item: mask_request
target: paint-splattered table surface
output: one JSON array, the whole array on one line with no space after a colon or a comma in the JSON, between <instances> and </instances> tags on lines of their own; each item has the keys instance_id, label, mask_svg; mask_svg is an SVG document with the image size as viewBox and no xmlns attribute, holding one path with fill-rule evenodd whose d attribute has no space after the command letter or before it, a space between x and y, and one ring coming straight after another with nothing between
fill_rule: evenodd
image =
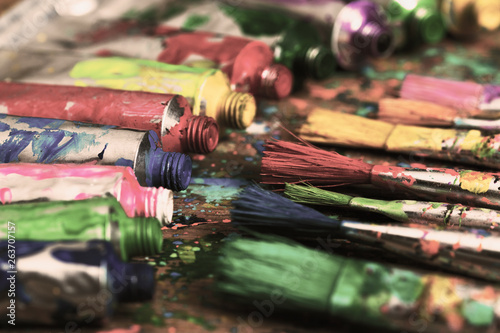
<instances>
[{"instance_id":1,"label":"paint-splattered table surface","mask_svg":"<svg viewBox=\"0 0 500 333\"><path fill-rule=\"evenodd\" d=\"M210 267L203 267L203 259L218 248L226 237L235 237L239 232L231 223L229 209L239 190L252 183L259 182L260 164L264 141L269 138L289 139L290 135L281 129L280 124L293 131L303 123L309 109L315 105L369 117L374 115L377 109L377 102L381 97L395 95L404 76L408 72L459 79L470 79L480 83L499 82L498 65L500 61L500 33L484 33L476 41L465 43L449 39L437 45L424 47L375 62L364 69L362 74L339 72L337 76L323 82L309 82L303 90L280 102L260 101L257 121L246 131L228 131L215 152L207 156L194 155L194 178L189 189L178 194L176 198L175 226L164 231L165 239L163 254L150 260L158 269L157 291L153 302L124 308L106 328L128 328L136 322L147 332L223 332L240 333L263 332L356 332L362 329L339 321L324 322L305 314L288 317L273 313L267 316L250 301L247 307L238 306L213 294L211 290ZM417 269L427 268L413 262L340 241L334 251L339 254L389 262ZM371 162L405 165L418 162L433 165L432 161L414 161L403 155L390 155L376 151L338 149L339 152Z\"/></svg>"},{"instance_id":2,"label":"paint-splattered table surface","mask_svg":"<svg viewBox=\"0 0 500 333\"><path fill-rule=\"evenodd\" d=\"M175 199L174 225L164 230L164 251L160 256L145 259L157 268L156 293L153 302L120 306L112 320L102 328L83 328L82 332L106 331L121 332L166 332L170 333L225 332L237 333L270 332L304 333L309 332L357 332L364 329L341 321L322 321L306 313L284 316L271 309L263 309L250 302L246 306L237 305L214 294L211 289L210 265L204 264L204 259L216 251L227 238L236 237L241 232L232 225L230 215L231 201L241 189L250 184L259 182L260 164L264 141L270 138L291 139L290 135L279 126L282 125L293 132L303 123L308 112L314 105L369 117L374 116L377 110L377 102L382 97L395 95L405 74L409 72L458 79L469 79L481 83L500 82L500 75L497 71L500 61L500 32L482 34L476 41L464 43L448 39L437 45L423 47L374 62L360 73L339 72L335 77L322 82L308 82L302 90L281 102L259 101L259 113L255 123L245 131L227 131L215 152L208 155L193 155L194 166L192 183L188 190L178 193ZM333 251L342 255L378 260L416 269L426 269L426 267L404 259L340 240L336 241L325 236L331 243ZM339 152L371 163L408 165L412 163L426 163L432 166L432 161L414 161L403 155L390 155L376 151L356 150L340 148ZM303 240L314 247L317 240ZM51 332L56 330L35 329L36 332ZM333 214L350 214L338 211Z\"/></svg>"}]
</instances>

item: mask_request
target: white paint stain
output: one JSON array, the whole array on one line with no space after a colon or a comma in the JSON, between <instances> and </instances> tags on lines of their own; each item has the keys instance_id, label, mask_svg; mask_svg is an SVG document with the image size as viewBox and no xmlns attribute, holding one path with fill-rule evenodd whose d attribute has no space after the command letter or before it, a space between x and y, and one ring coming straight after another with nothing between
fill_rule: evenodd
<instances>
[{"instance_id":1,"label":"white paint stain","mask_svg":"<svg viewBox=\"0 0 500 333\"><path fill-rule=\"evenodd\" d=\"M75 103L71 101L68 101L66 105L64 110L67 111L74 105L75 105Z\"/></svg>"},{"instance_id":2,"label":"white paint stain","mask_svg":"<svg viewBox=\"0 0 500 333\"><path fill-rule=\"evenodd\" d=\"M8 114L8 107L6 105L2 104L0 104L0 113L3 114Z\"/></svg>"}]
</instances>

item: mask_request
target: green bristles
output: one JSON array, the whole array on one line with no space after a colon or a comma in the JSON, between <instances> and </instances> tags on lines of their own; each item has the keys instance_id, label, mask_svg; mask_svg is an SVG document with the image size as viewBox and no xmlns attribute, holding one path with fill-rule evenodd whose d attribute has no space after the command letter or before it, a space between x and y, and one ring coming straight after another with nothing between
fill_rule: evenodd
<instances>
[{"instance_id":1,"label":"green bristles","mask_svg":"<svg viewBox=\"0 0 500 333\"><path fill-rule=\"evenodd\" d=\"M224 255L217 270L218 276L216 287L220 291L249 299L270 300L276 303L279 308L294 310L311 310L326 313L328 309L329 299L337 274L341 269L343 259L329 256L325 253L309 249L300 245L276 236L266 236L266 240L239 239L226 245L223 250Z\"/></svg>"},{"instance_id":2,"label":"green bristles","mask_svg":"<svg viewBox=\"0 0 500 333\"><path fill-rule=\"evenodd\" d=\"M311 185L299 185L291 184L287 183L285 187L285 195L295 202L305 204L331 206L329 205L340 206L347 206L352 198L351 196L346 195L339 193L320 189Z\"/></svg>"}]
</instances>

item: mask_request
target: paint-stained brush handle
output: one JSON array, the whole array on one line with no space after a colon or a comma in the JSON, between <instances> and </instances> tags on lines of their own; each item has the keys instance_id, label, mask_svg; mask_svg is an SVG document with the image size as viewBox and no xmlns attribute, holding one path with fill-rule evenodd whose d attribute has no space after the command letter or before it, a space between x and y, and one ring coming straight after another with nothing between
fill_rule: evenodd
<instances>
[{"instance_id":1,"label":"paint-stained brush handle","mask_svg":"<svg viewBox=\"0 0 500 333\"><path fill-rule=\"evenodd\" d=\"M496 169L500 169L500 134L485 136L478 130L471 130L467 131L463 130L445 129L397 125L390 134L385 143L385 149L390 152L413 153L418 156L429 157L457 162L484 166Z\"/></svg>"},{"instance_id":2,"label":"paint-stained brush handle","mask_svg":"<svg viewBox=\"0 0 500 333\"><path fill-rule=\"evenodd\" d=\"M357 222L343 221L341 225L341 230L348 239L381 248L424 263L469 275L498 282L500 281L500 237L494 236L482 230L471 229L464 231L447 231L414 225L411 227L387 225L377 225Z\"/></svg>"},{"instance_id":3,"label":"paint-stained brush handle","mask_svg":"<svg viewBox=\"0 0 500 333\"><path fill-rule=\"evenodd\" d=\"M431 202L408 200L399 200L387 201L356 197L349 202L349 207L365 211L369 211L379 213L401 222L421 224L425 225L429 224L447 228L451 228L455 229L463 227L467 228L496 229L500 224L500 211L483 208L476 208L459 204L451 204L440 202Z\"/></svg>"},{"instance_id":4,"label":"paint-stained brush handle","mask_svg":"<svg viewBox=\"0 0 500 333\"><path fill-rule=\"evenodd\" d=\"M446 202L457 202L471 206L495 209L500 209L500 174L490 173L486 173L468 170L458 171L451 169L436 169L432 168L422 169L413 169L400 167L376 165L372 167L371 176L371 183L378 187L385 188L395 193L402 192L428 200Z\"/></svg>"}]
</instances>

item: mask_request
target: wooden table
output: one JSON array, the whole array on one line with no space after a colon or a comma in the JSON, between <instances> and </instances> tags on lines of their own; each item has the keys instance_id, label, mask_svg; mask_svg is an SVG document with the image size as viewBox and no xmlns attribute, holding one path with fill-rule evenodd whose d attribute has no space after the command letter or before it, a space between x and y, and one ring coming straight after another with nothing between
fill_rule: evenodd
<instances>
[{"instance_id":1,"label":"wooden table","mask_svg":"<svg viewBox=\"0 0 500 333\"><path fill-rule=\"evenodd\" d=\"M308 112L314 105L370 117L375 117L378 99L396 94L403 77L408 72L459 79L468 79L483 83L500 82L500 75L497 71L500 63L500 32L482 34L476 41L466 43L448 38L442 43L399 53L389 58L377 61L366 67L361 74L339 71L335 77L321 82L307 82L304 89L279 102L260 100L257 121L246 131L226 131L216 151L208 155L193 155L194 166L192 183L188 190L178 193L175 199L175 225L164 230L164 252L157 257L137 258L138 262L146 260L157 268L156 292L152 303L120 305L111 321L102 328L81 327L74 332L151 332L184 333L213 332L254 333L357 332L368 329L338 320L324 321L306 313L288 315L278 314L275 310L264 313L251 302L240 305L213 293L210 262L209 258L214 255L227 238L237 237L241 232L232 224L230 215L231 201L237 197L237 192L249 184L259 182L260 164L264 141L272 137L282 139L294 139L279 126L282 125L292 131L303 123ZM405 259L341 240L336 240L332 251L339 254L391 263L415 269L429 268ZM379 151L356 150L341 148L339 152L373 163L410 164L408 156L387 154ZM62 332L62 329L45 329L35 328L35 332ZM317 239L302 240L309 245L315 246ZM357 217L367 219L376 218L365 214ZM340 215L353 213L341 211L334 211ZM432 165L434 161L418 161Z\"/></svg>"}]
</instances>

